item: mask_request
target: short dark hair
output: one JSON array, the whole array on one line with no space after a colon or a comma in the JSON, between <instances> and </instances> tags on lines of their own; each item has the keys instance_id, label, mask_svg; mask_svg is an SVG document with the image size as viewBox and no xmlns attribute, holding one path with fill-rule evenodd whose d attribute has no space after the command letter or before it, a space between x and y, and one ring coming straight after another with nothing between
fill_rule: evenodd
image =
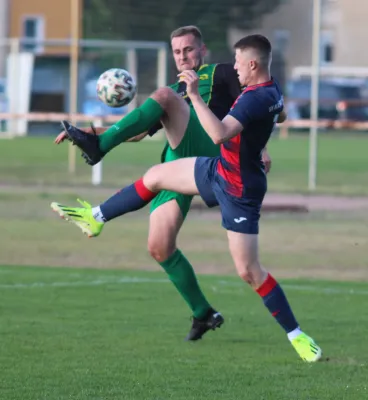
<instances>
[{"instance_id":1,"label":"short dark hair","mask_svg":"<svg viewBox=\"0 0 368 400\"><path fill-rule=\"evenodd\" d=\"M257 51L260 57L260 60L263 65L268 65L270 61L272 53L272 47L270 42L265 36L258 34L249 35L244 37L234 44L234 50L238 49L242 51L246 49L253 49Z\"/></svg>"},{"instance_id":2,"label":"short dark hair","mask_svg":"<svg viewBox=\"0 0 368 400\"><path fill-rule=\"evenodd\" d=\"M203 41L202 33L198 27L193 25L188 25L190 26L184 26L179 28L175 30L171 33L170 38L171 40L176 37L181 37L186 35L191 34L197 39L199 43L202 43Z\"/></svg>"}]
</instances>

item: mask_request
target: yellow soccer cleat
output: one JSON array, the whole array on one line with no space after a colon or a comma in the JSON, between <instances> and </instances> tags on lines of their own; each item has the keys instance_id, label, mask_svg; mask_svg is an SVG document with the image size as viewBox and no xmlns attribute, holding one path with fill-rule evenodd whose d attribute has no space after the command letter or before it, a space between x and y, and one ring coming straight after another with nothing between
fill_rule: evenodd
<instances>
[{"instance_id":1,"label":"yellow soccer cleat","mask_svg":"<svg viewBox=\"0 0 368 400\"><path fill-rule=\"evenodd\" d=\"M96 221L92 213L92 207L88 202L78 199L78 201L83 207L71 207L60 204L55 202L51 203L51 208L60 215L60 217L68 221L73 223L79 227L82 231L85 234L89 237L95 237L99 235L103 229L104 223Z\"/></svg>"},{"instance_id":2,"label":"yellow soccer cleat","mask_svg":"<svg viewBox=\"0 0 368 400\"><path fill-rule=\"evenodd\" d=\"M320 359L322 355L322 351L320 347L316 344L312 338L301 332L296 338L291 341L291 344L302 359L307 362L315 362Z\"/></svg>"}]
</instances>

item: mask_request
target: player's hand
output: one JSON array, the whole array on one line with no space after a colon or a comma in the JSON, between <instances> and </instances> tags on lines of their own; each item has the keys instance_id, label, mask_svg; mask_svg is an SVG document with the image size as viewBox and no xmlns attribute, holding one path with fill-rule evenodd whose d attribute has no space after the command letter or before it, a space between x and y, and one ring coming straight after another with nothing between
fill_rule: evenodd
<instances>
[{"instance_id":1,"label":"player's hand","mask_svg":"<svg viewBox=\"0 0 368 400\"><path fill-rule=\"evenodd\" d=\"M197 96L199 96L198 88L199 82L199 78L197 74L194 70L187 70L180 72L178 76L180 80L185 82L187 86L186 91L187 91L187 95L191 98Z\"/></svg>"},{"instance_id":2,"label":"player's hand","mask_svg":"<svg viewBox=\"0 0 368 400\"><path fill-rule=\"evenodd\" d=\"M83 128L83 131L87 133L95 133L98 135L104 132L108 128L102 128L104 127L95 128L89 127L87 128ZM68 136L65 131L62 131L56 138L54 141L55 144L59 144L67 140Z\"/></svg>"},{"instance_id":3,"label":"player's hand","mask_svg":"<svg viewBox=\"0 0 368 400\"><path fill-rule=\"evenodd\" d=\"M266 149L265 148L262 152L262 160L265 166L265 170L266 174L270 172L272 161L270 156Z\"/></svg>"},{"instance_id":4,"label":"player's hand","mask_svg":"<svg viewBox=\"0 0 368 400\"><path fill-rule=\"evenodd\" d=\"M54 141L55 144L59 144L63 142L67 139L67 135L65 131L62 131L56 138Z\"/></svg>"},{"instance_id":5,"label":"player's hand","mask_svg":"<svg viewBox=\"0 0 368 400\"><path fill-rule=\"evenodd\" d=\"M278 124L285 122L287 118L287 115L285 111L284 110L282 111L281 112L278 117L277 123L280 123Z\"/></svg>"}]
</instances>

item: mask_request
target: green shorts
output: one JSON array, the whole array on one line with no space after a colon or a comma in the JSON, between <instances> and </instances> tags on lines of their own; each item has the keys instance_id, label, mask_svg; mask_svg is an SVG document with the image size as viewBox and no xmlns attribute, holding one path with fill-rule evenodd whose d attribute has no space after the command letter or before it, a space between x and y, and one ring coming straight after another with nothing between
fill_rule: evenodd
<instances>
[{"instance_id":1,"label":"green shorts","mask_svg":"<svg viewBox=\"0 0 368 400\"><path fill-rule=\"evenodd\" d=\"M194 110L191 107L190 112L190 118L183 139L177 148L173 149L167 144L163 152L161 162L167 162L186 157L197 157L201 156L214 157L220 155L220 146L214 144L212 140L203 129ZM162 204L172 200L176 200L182 213L184 220L190 208L190 207L193 196L185 195L169 191L161 191L154 199L151 203L150 208L151 213Z\"/></svg>"}]
</instances>

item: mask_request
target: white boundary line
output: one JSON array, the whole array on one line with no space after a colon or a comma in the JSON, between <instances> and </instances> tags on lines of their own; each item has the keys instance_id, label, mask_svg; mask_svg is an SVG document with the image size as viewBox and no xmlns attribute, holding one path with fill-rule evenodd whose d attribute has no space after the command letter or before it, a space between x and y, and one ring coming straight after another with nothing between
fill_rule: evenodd
<instances>
[{"instance_id":1,"label":"white boundary line","mask_svg":"<svg viewBox=\"0 0 368 400\"><path fill-rule=\"evenodd\" d=\"M114 278L106 278L98 279L91 281L85 281L55 282L42 282L24 283L4 284L0 284L0 289L36 288L49 287L65 287L88 286L95 286L113 284L121 284L144 283L165 283L170 282L166 279L156 279L132 277L120 278Z\"/></svg>"},{"instance_id":2,"label":"white boundary line","mask_svg":"<svg viewBox=\"0 0 368 400\"><path fill-rule=\"evenodd\" d=\"M153 279L149 278L131 277L116 278L116 277L102 277L98 279L89 281L51 282L16 283L10 284L0 284L0 289L26 289L50 287L73 287L110 285L131 284L151 283L155 284L160 283L170 283L168 279L161 278ZM363 295L368 295L368 290L360 289L350 289L327 287L322 287L310 285L282 284L283 288L291 291L308 292L327 294ZM210 283L214 291L217 291L216 285L224 287L226 286L242 288L242 287L246 288L246 285L240 282L234 282L223 280L218 280L220 281Z\"/></svg>"}]
</instances>

